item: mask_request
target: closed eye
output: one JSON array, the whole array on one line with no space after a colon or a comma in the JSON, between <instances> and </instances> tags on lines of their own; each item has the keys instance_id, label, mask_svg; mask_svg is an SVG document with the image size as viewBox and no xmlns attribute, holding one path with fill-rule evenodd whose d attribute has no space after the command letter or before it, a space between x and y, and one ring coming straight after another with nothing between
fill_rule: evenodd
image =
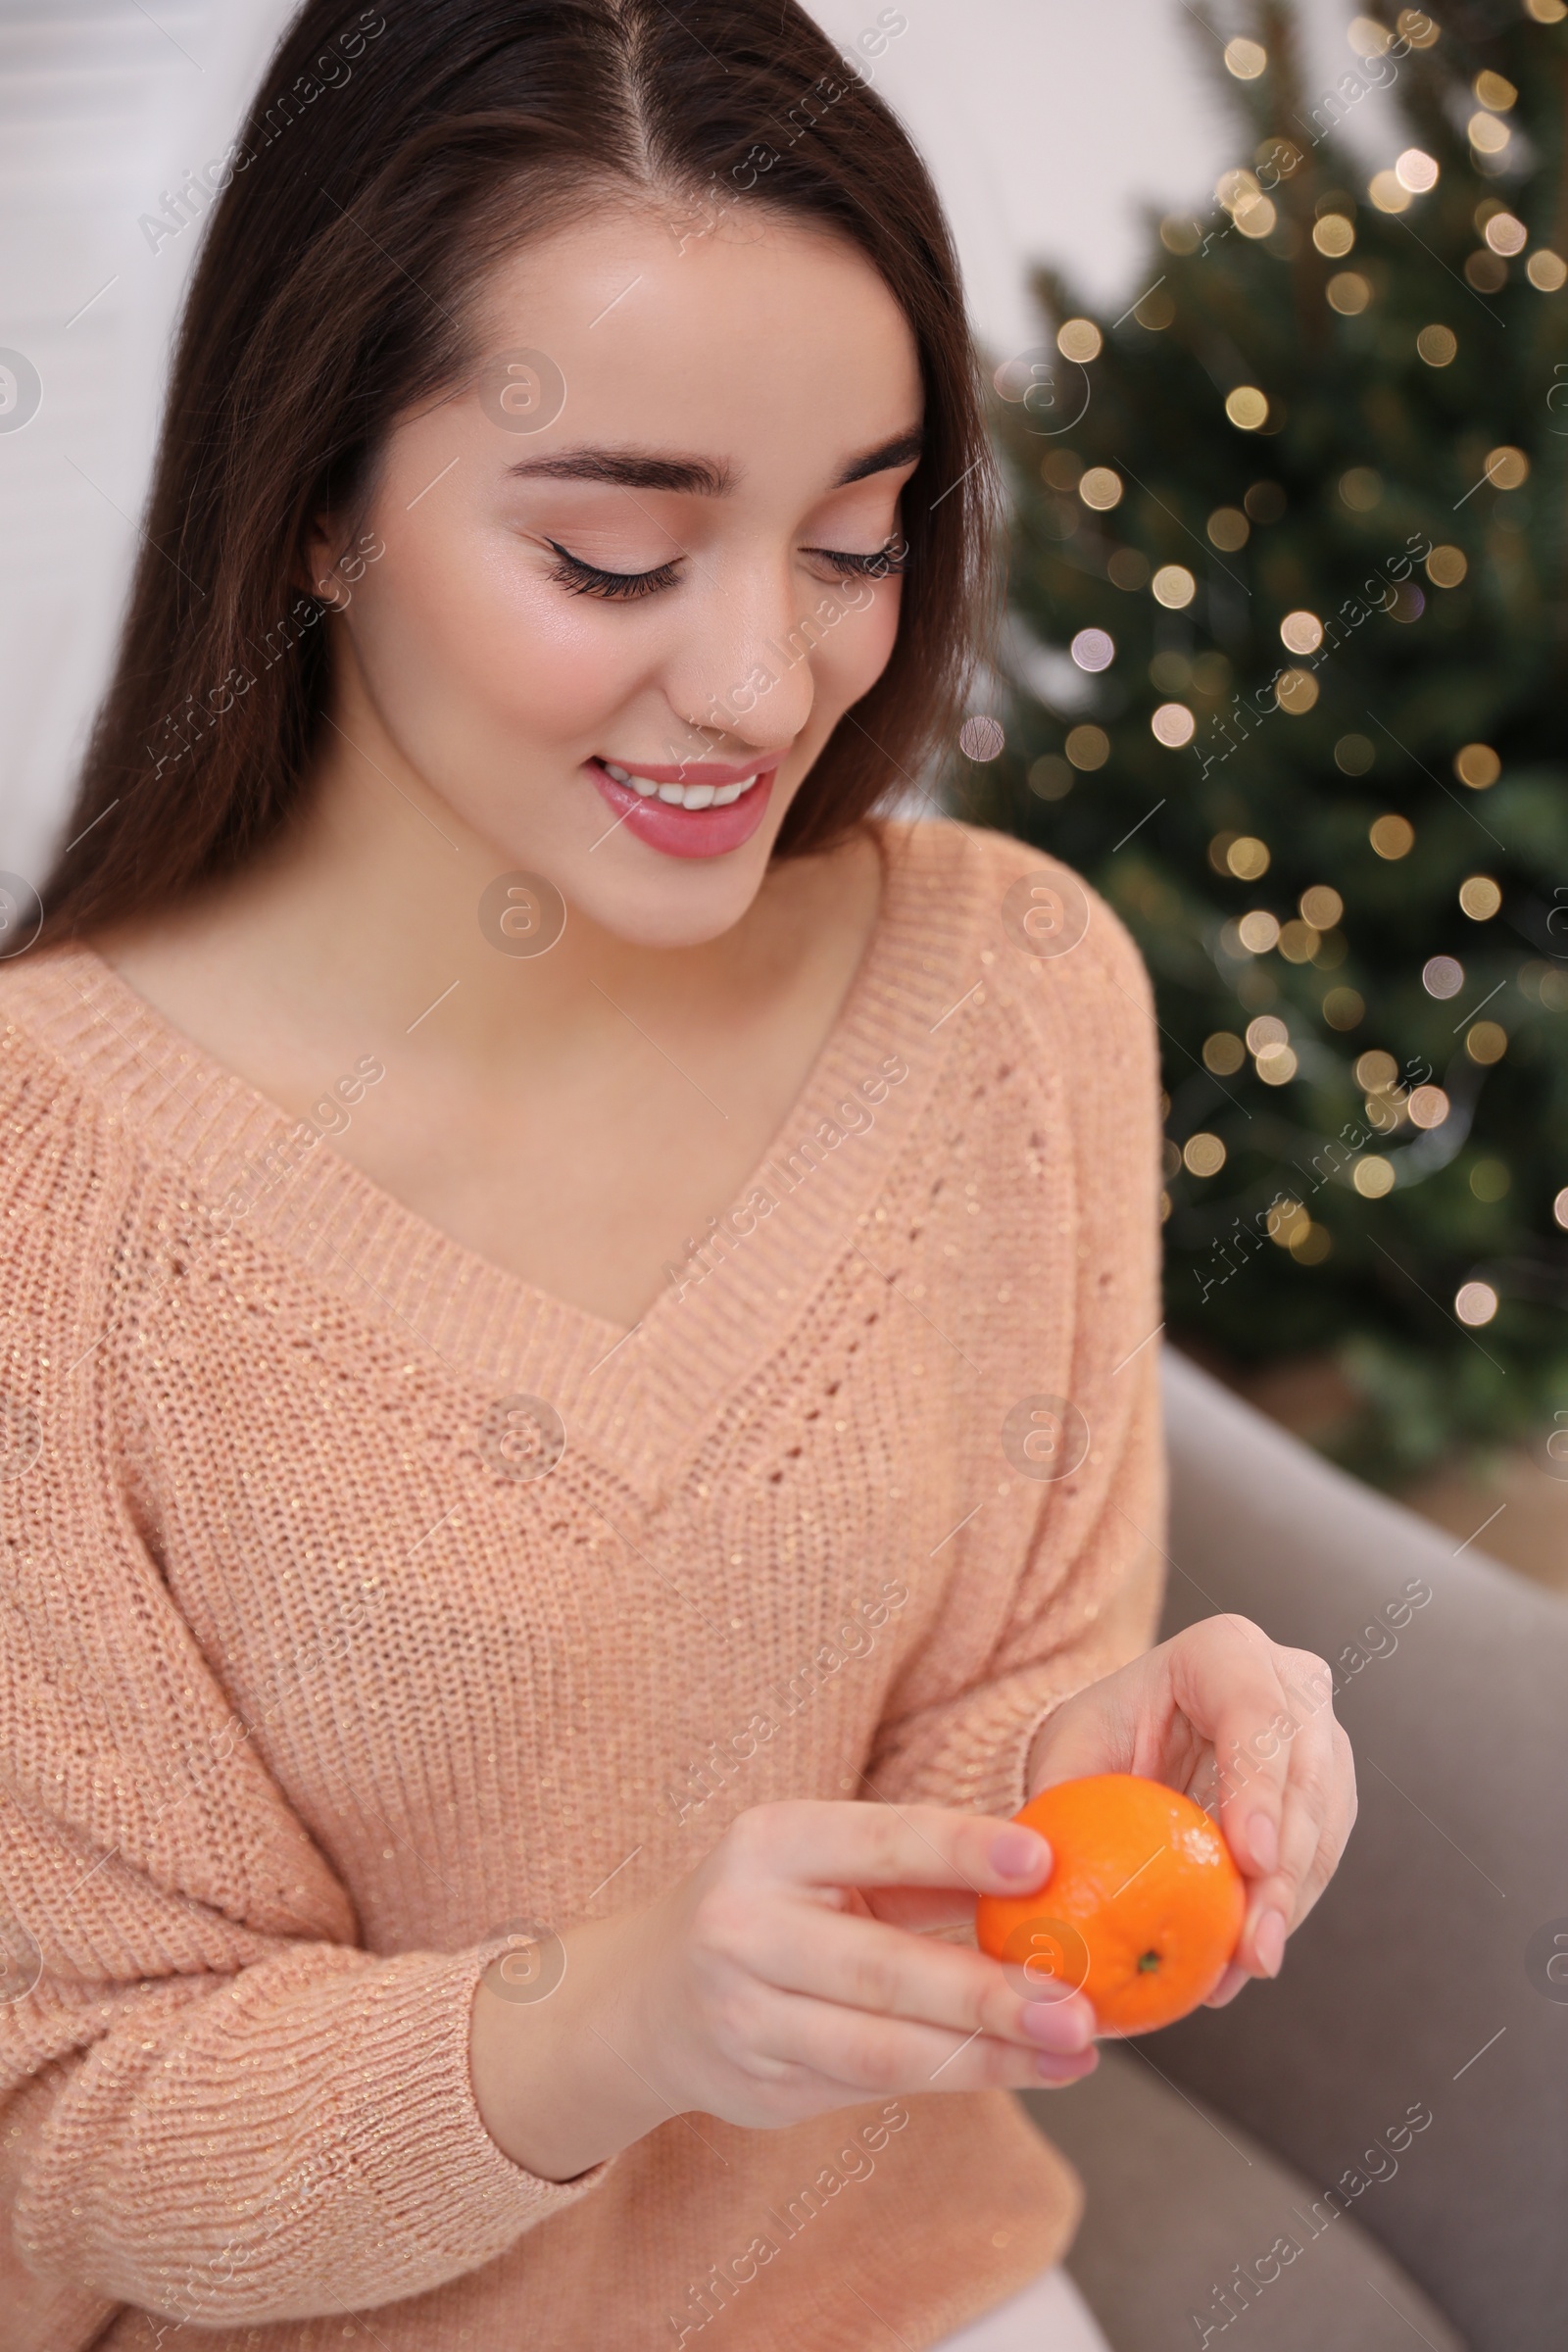
<instances>
[{"instance_id":1,"label":"closed eye","mask_svg":"<svg viewBox=\"0 0 1568 2352\"><path fill-rule=\"evenodd\" d=\"M559 560L550 576L572 593L594 596L611 601L634 601L673 584L678 575L678 559L644 572L617 572L589 564L551 539L547 543Z\"/></svg>"},{"instance_id":2,"label":"closed eye","mask_svg":"<svg viewBox=\"0 0 1568 2352\"><path fill-rule=\"evenodd\" d=\"M558 560L549 576L571 593L594 596L607 601L636 601L674 585L679 576L679 559L642 572L619 572L587 563L554 540L546 540ZM908 544L896 532L880 549L863 553L809 547L800 552L830 566L836 578L886 578L907 570L909 558Z\"/></svg>"}]
</instances>

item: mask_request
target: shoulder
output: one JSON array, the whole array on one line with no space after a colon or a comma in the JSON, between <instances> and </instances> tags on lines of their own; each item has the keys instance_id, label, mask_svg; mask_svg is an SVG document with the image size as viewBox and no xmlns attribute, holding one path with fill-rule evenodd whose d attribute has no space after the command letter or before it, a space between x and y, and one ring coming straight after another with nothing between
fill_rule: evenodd
<instances>
[{"instance_id":1,"label":"shoulder","mask_svg":"<svg viewBox=\"0 0 1568 2352\"><path fill-rule=\"evenodd\" d=\"M61 949L0 960L0 1211L16 1232L22 1254L33 1255L45 1245L52 1256L65 1248L78 1255L90 1250L105 1213L115 1215L136 1181L140 1161L132 1140L94 1081L84 1052L93 1042L94 1016L83 994L83 962L76 951Z\"/></svg>"},{"instance_id":2,"label":"shoulder","mask_svg":"<svg viewBox=\"0 0 1568 2352\"><path fill-rule=\"evenodd\" d=\"M1101 895L1074 870L1048 853L1001 832L953 820L888 822L882 829L890 869L903 887L958 915L956 949L994 973L998 995L1017 1002L1054 1028L1091 1022L1121 1039L1137 1033L1152 1051L1154 1034L1152 995L1143 957L1122 921Z\"/></svg>"}]
</instances>

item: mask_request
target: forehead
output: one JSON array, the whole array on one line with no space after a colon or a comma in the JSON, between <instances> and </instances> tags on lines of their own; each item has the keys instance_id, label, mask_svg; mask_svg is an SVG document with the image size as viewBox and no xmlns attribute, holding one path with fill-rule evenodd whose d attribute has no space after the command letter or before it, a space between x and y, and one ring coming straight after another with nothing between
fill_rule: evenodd
<instances>
[{"instance_id":1,"label":"forehead","mask_svg":"<svg viewBox=\"0 0 1568 2352\"><path fill-rule=\"evenodd\" d=\"M475 300L476 359L518 348L544 353L559 371L565 395L559 415L529 442L538 455L600 431L647 443L665 439L731 457L746 475L769 453L836 474L836 462L920 420L919 358L909 323L874 267L851 241L814 225L738 204L713 224L642 207L601 206L571 225L513 252L491 273Z\"/></svg>"}]
</instances>

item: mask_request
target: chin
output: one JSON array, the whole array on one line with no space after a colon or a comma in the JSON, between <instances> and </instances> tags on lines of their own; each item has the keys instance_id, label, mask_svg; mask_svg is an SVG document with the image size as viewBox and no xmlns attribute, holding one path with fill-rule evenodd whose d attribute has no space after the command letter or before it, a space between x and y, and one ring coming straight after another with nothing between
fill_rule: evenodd
<instances>
[{"instance_id":1,"label":"chin","mask_svg":"<svg viewBox=\"0 0 1568 2352\"><path fill-rule=\"evenodd\" d=\"M603 931L636 947L677 949L702 946L729 931L744 915L756 898L766 872L770 843L756 841L725 858L695 863L667 858L631 845L613 866L599 867L600 852L592 858L576 858L553 876L571 909Z\"/></svg>"}]
</instances>

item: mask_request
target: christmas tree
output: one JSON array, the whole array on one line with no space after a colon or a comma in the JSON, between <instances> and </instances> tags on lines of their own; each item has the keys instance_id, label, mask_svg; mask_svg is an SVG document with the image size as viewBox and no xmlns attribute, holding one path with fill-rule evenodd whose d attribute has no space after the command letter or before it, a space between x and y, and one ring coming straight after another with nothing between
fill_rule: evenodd
<instances>
[{"instance_id":1,"label":"christmas tree","mask_svg":"<svg viewBox=\"0 0 1568 2352\"><path fill-rule=\"evenodd\" d=\"M1242 1372L1284 1357L1332 1357L1355 1401L1328 1442L1342 1459L1391 1481L1462 1446L1529 1436L1543 1467L1568 1476L1568 749L1562 687L1568 621L1568 0L1469 0L1430 12L1385 6L1351 24L1344 75L1326 91L1302 81L1292 9L1277 3L1204 29L1238 120L1237 161L1206 207L1152 222L1145 291L1120 318L1097 318L1054 272L1035 280L1050 340L996 368L997 427L1015 506L1005 751L959 772L964 810L1039 844L1092 878L1139 940L1156 987L1167 1096L1167 1313L1171 1334ZM1347 148L1345 122L1378 88L1393 151L1372 172Z\"/></svg>"}]
</instances>

